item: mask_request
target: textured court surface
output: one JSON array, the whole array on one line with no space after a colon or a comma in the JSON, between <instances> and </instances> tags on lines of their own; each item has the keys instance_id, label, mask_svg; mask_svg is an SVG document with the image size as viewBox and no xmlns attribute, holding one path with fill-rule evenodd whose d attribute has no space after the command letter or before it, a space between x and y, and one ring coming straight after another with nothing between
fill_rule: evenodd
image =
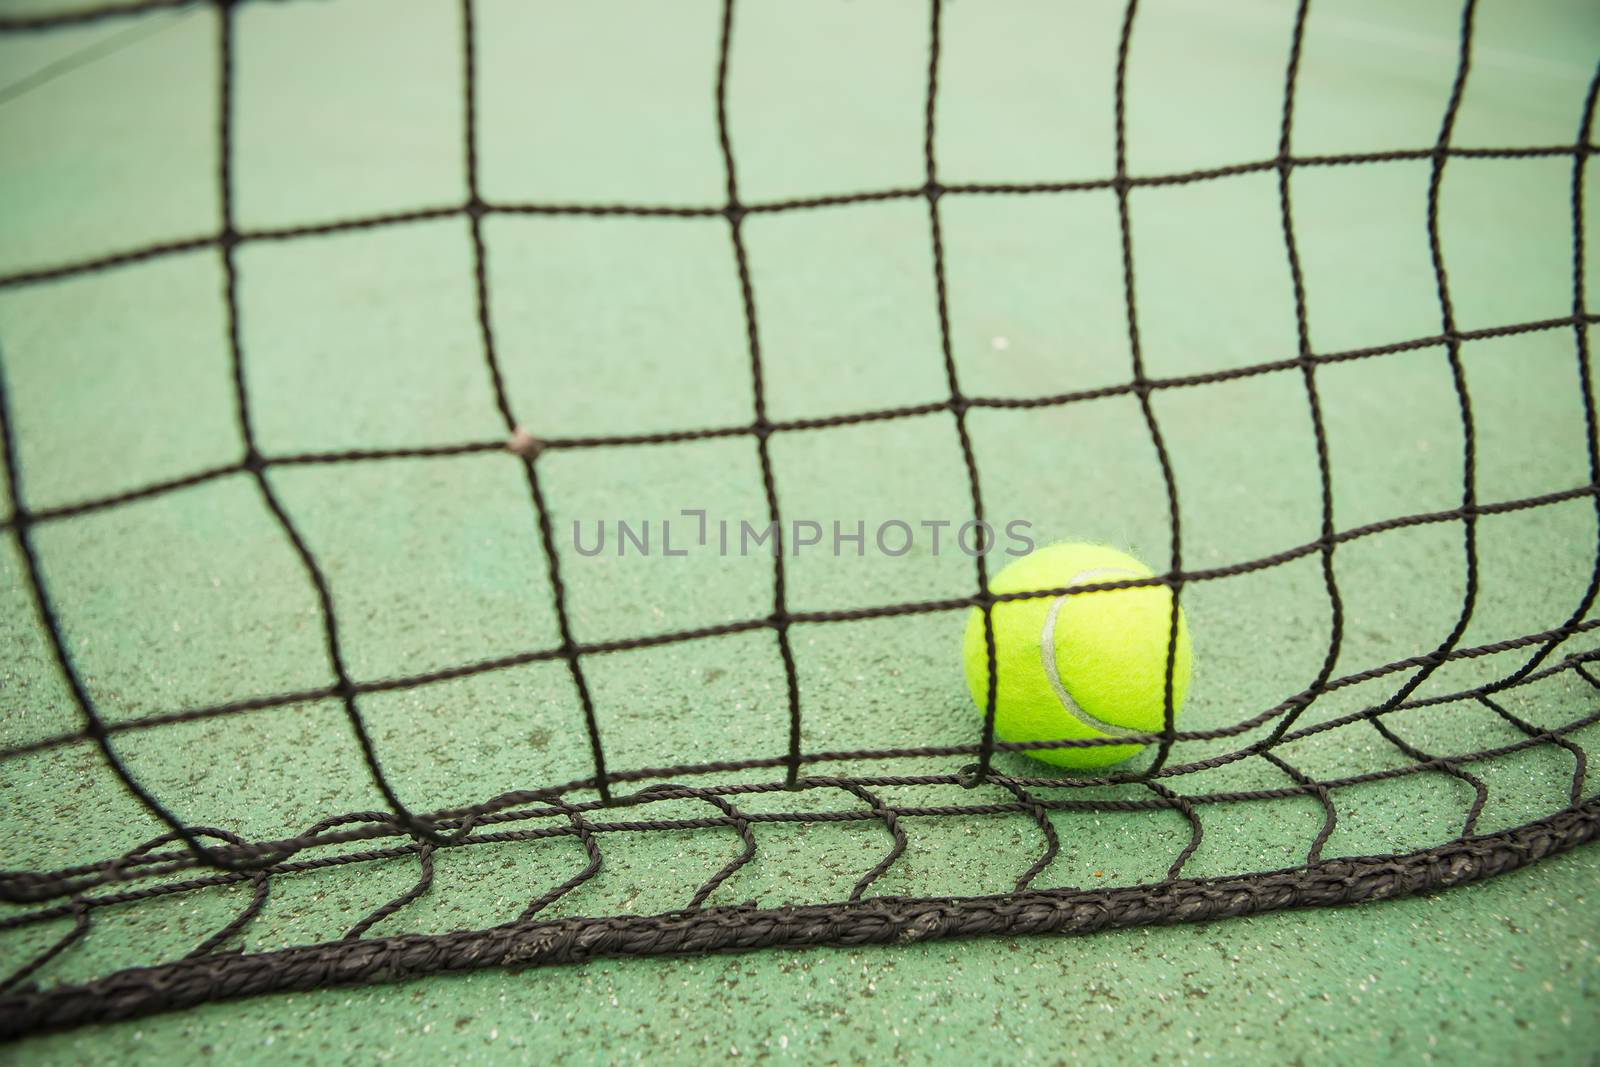
<instances>
[{"instance_id":1,"label":"textured court surface","mask_svg":"<svg viewBox=\"0 0 1600 1067\"><path fill-rule=\"evenodd\" d=\"M263 999L32 1040L3 1053L55 1063L130 1057L487 1060L512 1050L576 1062L764 1055L853 1062L973 1056L1048 1063L1109 1055L1196 1060L1422 1057L1589 1063L1600 1044L1600 858L1592 847L1458 893L1361 907L1083 937L613 962ZM631 434L748 422L752 397L737 279L723 220L496 216L485 221L494 321L509 394L523 421L547 436ZM467 228L452 218L239 248L241 342L258 443L271 455L457 444L502 434L480 357ZM35 529L35 545L86 683L110 720L328 684L316 601L250 480L239 475ZM0 276L216 229L215 12L203 8L0 42ZM238 460L218 254L205 248L108 271L0 289L0 347L28 507L46 510ZM462 201L459 14L454 3L246 5L236 16L235 214L242 229L282 227ZM719 5L560 7L483 1L478 6L482 189L488 200L704 205L725 196L712 97ZM276 468L267 477L328 573L353 677L391 679L557 643L549 591L514 457L486 454ZM746 222L773 420L793 420L945 400L924 204L911 199L775 214ZM727 98L743 197L756 202L920 185L927 31L925 4L747 5L738 8ZM1053 196L948 197L943 211L954 360L969 394L1032 397L1128 381L1116 200L1103 189ZM1117 4L1075 10L947 3L938 154L946 182L1096 180L1110 173ZM1131 209L1144 356L1152 376L1173 378L1293 357L1298 340L1273 172L1133 191ZM1303 386L1297 370L1161 392L1155 400L1182 495L1187 565L1220 568L1315 540L1321 507ZM1292 4L1141 5L1129 65L1128 172L1175 173L1275 155ZM186 819L256 837L294 834L324 815L382 807L335 700L118 734L127 765ZM589 753L564 664L542 662L362 699L369 730L407 804L423 811L589 774ZM1136 400L1127 394L1036 410L977 409L968 416L991 514L1029 520L1041 536L1110 541L1160 565L1168 549L1167 501ZM1430 160L1299 170L1292 179L1313 349L1341 351L1437 335L1440 315L1424 227ZM782 754L788 737L785 681L769 637L756 632L593 658L588 669L610 765L619 768ZM1458 6L1327 3L1309 16L1294 143L1301 154L1431 147L1456 69ZM960 612L794 628L807 750L971 743L976 726L959 671ZM1461 330L1478 331L1572 314L1572 159L1451 159L1441 189L1440 232ZM1339 529L1460 504L1462 426L1440 346L1320 368ZM1197 667L1184 725L1217 727L1279 700L1317 674L1328 635L1318 559L1185 589ZM786 514L843 522L964 518L968 487L948 413L776 436L771 460ZM1485 503L1559 494L1589 481L1571 327L1464 343ZM1600 28L1581 5L1482 4L1456 145L1573 144ZM552 453L539 462L557 524L675 516L683 507L762 522L761 471L747 439ZM1463 586L1460 524L1432 523L1349 541L1336 553L1347 609L1341 675L1433 648L1455 624ZM771 611L770 558L583 559L562 542L569 609L583 641L690 630ZM0 762L0 867L45 868L116 854L160 832L82 742ZM1577 499L1480 519L1481 588L1466 646L1555 626L1577 602L1594 562L1593 502ZM440 853L434 890L391 921L399 930L442 931L502 921L582 859L565 841ZM560 916L676 908L732 855L732 834L612 835L602 873L554 906ZM1036 830L1014 819L907 825L912 844L873 893L962 894L1004 890L1039 852ZM837 900L884 852L880 829L763 827L759 856L716 892L717 903ZM0 559L0 741L8 748L75 729L77 712L53 670L12 539ZM1447 774L1419 774L1342 793L1329 857L1422 848L1459 834L1474 791ZM969 594L971 560L919 550L897 560L800 555L789 565L790 609L822 611ZM1190 834L1175 811L1057 819L1062 850L1037 887L1159 881ZM67 981L186 952L242 906L242 890L109 914L49 972ZM414 863L284 882L241 943L252 950L330 938L416 880ZM1186 875L1265 870L1302 863L1324 813L1303 797L1213 808ZM1480 832L1517 825L1565 804L1574 761L1549 745L1485 766ZM1393 716L1408 742L1434 752L1478 750L1520 736L1481 708ZM1328 778L1406 763L1377 732L1328 731L1296 749L1297 766ZM1594 691L1569 674L1507 694L1506 707L1543 726L1593 711ZM1282 786L1283 774L1252 762L1195 775L1195 791ZM1513 665L1491 656L1441 669L1422 695L1478 684ZM1382 701L1393 678L1319 700L1308 722ZM66 921L0 939L10 966L65 932ZM941 803L937 791L905 788L895 802Z\"/></svg>"}]
</instances>

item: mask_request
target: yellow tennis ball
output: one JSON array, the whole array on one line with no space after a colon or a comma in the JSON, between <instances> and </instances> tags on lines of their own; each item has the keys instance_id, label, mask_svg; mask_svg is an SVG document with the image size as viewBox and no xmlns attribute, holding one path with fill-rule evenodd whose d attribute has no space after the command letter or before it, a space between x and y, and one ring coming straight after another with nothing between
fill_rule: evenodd
<instances>
[{"instance_id":1,"label":"yellow tennis ball","mask_svg":"<svg viewBox=\"0 0 1600 1067\"><path fill-rule=\"evenodd\" d=\"M1004 601L992 607L998 679L995 731L1000 740L1018 742L1158 733L1164 727L1164 692L1172 607L1171 590L1157 585ZM992 594L1058 589L1153 575L1142 562L1109 547L1083 543L1061 543L1045 547L1008 564L989 581ZM980 713L986 709L988 682L986 643L981 609L973 608L966 627L963 651L968 686ZM1105 767L1135 755L1141 744L1028 750L1027 755L1058 766L1080 769ZM1182 706L1190 678L1191 646L1180 609L1172 686L1174 714Z\"/></svg>"}]
</instances>

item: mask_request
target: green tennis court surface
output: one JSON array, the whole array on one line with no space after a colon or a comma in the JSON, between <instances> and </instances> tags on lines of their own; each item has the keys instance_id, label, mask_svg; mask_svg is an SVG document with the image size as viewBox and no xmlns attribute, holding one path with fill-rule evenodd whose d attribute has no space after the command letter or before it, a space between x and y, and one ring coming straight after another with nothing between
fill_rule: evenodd
<instances>
[{"instance_id":1,"label":"green tennis court surface","mask_svg":"<svg viewBox=\"0 0 1600 1067\"><path fill-rule=\"evenodd\" d=\"M559 558L563 609L579 660L608 772L741 761L769 764L616 786L781 783L791 745L790 681L774 630L774 558L694 543L695 518L765 526L769 476L784 519L816 521L824 543L782 559L804 754L976 745L983 725L961 678L960 641L975 563L950 540L973 511L938 311L923 142L931 24L927 3L737 3L724 94L763 375L755 382L716 106L722 5L472 3L477 189L489 205L664 208L659 214L491 210L481 221L486 314L506 409L549 447L535 459L547 544L486 363L468 199L462 6L421 0L259 0L222 15L207 4L0 36L0 362L17 485L0 559L0 869L45 872L116 859L168 830L112 773L55 661L22 549L23 524L72 661L127 771L183 824L273 842L341 814L393 811L363 756L329 662L325 612L286 521L323 576L360 719L394 796L419 815L596 774L581 695L563 647L547 548ZM1314 2L1305 23L1291 138L1291 199L1307 336L1315 367L1337 532L1334 562L1342 608L1334 679L1274 752L1311 782L1345 781L1449 755L1508 749L1493 759L1349 783L1326 805L1263 757L1219 762L1163 780L1184 797L1248 792L1253 800L1194 804L1196 825L1178 806L1049 813L1060 848L1030 888L1105 888L1268 871L1339 857L1401 854L1517 827L1595 798L1596 687L1565 663L1590 651L1597 520L1578 344L1595 288L1574 294L1574 235L1600 243L1597 166L1575 171L1600 22L1585 4L1479 3L1451 146L1550 150L1447 157L1436 211L1474 452L1476 516L1472 609L1448 659L1381 721L1328 725L1389 700L1417 672L1378 669L1440 648L1464 616L1463 422L1429 245L1431 157L1459 70L1460 5ZM651 1060L951 1061L1592 1062L1600 1045L1600 854L1583 848L1468 888L1366 905L1099 933L601 961L263 996L25 1039L4 1051L21 1062ZM1276 720L1232 732L1319 678L1333 625L1319 550L1322 491L1276 167L1193 175L1277 157L1295 4L1144 2L1135 16L1126 70L1126 174L1190 176L1127 191L1141 368L1177 489L1186 572L1293 557L1183 586L1196 663L1188 701L1169 763L1202 763L1271 736ZM1101 540L1168 570L1173 543L1167 484L1133 378L1118 193L1115 90L1123 5L944 2L934 146L938 198L951 367L972 407L962 412L990 521L1025 520L1037 540ZM587 816L712 824L600 835L604 866L539 912L540 920L682 909L744 846L711 803L687 796ZM427 890L361 931L368 937L490 928L585 869L584 844L566 835L433 850ZM1007 894L1047 847L1039 825L1013 812L899 820L906 847L864 889L866 898ZM754 822L755 851L709 895L713 907L843 901L894 844L880 819ZM45 988L184 957L251 905L247 880L110 908L31 979ZM335 940L420 881L417 853L273 876L260 912L215 948L252 953ZM810 761L807 776L943 776L976 755ZM872 787L897 808L1013 802L1005 788L923 782ZM741 813L861 812L861 797L831 788L738 794ZM74 929L72 911L0 931L0 973L21 968ZM1511 676L1568 621L1532 679L1480 701L1427 702ZM222 42L231 94L228 204L218 178ZM1142 785L1070 786L1039 796L1151 802ZM896 520L918 531L905 555L874 551L873 532ZM651 552L616 552L617 522L652 528ZM1001 775L1056 775L1018 752L996 752ZM831 525L861 522L866 546L831 552ZM194 482L110 506L78 507L191 476ZM74 7L14 0L0 22ZM263 706L152 724L150 719L237 702ZM78 271L99 258L170 243L148 258ZM751 432L758 398L774 430L762 455ZM949 601L947 610L873 614L882 606ZM993 186L1065 182L1085 188L1037 193ZM246 421L265 469L243 467ZM245 240L219 249L224 211ZM950 523L936 553L921 523Z\"/></svg>"}]
</instances>

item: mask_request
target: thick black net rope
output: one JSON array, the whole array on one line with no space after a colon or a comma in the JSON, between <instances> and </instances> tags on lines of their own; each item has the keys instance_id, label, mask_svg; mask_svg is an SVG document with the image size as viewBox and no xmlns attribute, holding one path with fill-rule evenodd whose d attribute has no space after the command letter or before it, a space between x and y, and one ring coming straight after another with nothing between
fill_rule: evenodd
<instances>
[{"instance_id":1,"label":"thick black net rope","mask_svg":"<svg viewBox=\"0 0 1600 1067\"><path fill-rule=\"evenodd\" d=\"M1085 931L1353 902L1432 890L1499 874L1574 846L1600 834L1600 796L1584 794L1587 763L1579 732L1600 720L1600 709L1555 726L1535 725L1508 709L1502 693L1560 676L1600 690L1599 650L1571 651L1600 621L1589 617L1600 588L1600 539L1588 582L1536 632L1474 648L1461 643L1479 597L1479 518L1587 499L1600 517L1600 462L1587 335L1584 187L1600 73L1590 83L1570 145L1458 148L1451 139L1473 55L1474 2L1463 9L1454 80L1435 143L1412 150L1331 156L1296 156L1291 135L1308 0L1300 2L1289 47L1277 156L1188 174L1136 175L1127 171L1126 72L1138 3L1129 2L1121 27L1115 82L1116 170L1099 180L1024 184L944 184L935 161L943 9L931 2L921 186L760 204L742 200L725 102L735 0L724 3L714 100L727 192L723 204L674 207L489 202L479 193L479 131L473 0L462 0L466 202L300 227L250 230L234 223L235 6L217 5L221 228L217 232L0 278L0 289L34 286L205 248L220 257L243 454L235 462L108 497L43 509L30 508L9 396L0 373L0 436L13 511L2 527L18 548L35 607L82 720L82 729L0 749L0 762L85 742L167 831L125 852L63 869L0 873L0 899L18 906L0 922L8 930L70 922L67 932L0 982L0 1036L115 1019L238 996L493 966L555 963L603 956L902 941L958 935ZM1306 559L1320 560L1330 631L1321 670L1305 688L1226 727L1178 730L1169 697L1164 729L1145 737L1155 755L1135 769L1068 778L1001 774L996 753L1094 741L1012 744L995 738L992 688L981 734L968 745L811 752L802 746L803 702L790 640L792 626L993 607L984 556L975 556L971 596L843 611L791 611L782 550L773 555L771 611L760 617L638 639L583 643L574 636L540 460L551 452L725 438L753 441L768 512L782 537L782 495L768 448L773 436L918 416L952 418L964 458L972 518L985 519L983 483L966 423L973 408L1048 408L1117 395L1136 398L1165 483L1171 533L1168 567L1156 577L1026 594L1037 597L1162 583L1179 598L1188 583L1216 581ZM490 311L482 220L496 214L725 218L741 286L755 414L749 423L633 436L541 437L518 417L505 388ZM242 243L290 240L446 218L464 219L473 239L479 339L506 435L453 446L271 456L256 447L241 347L235 257ZM37 528L221 479L250 480L317 591L332 685L108 722L75 664L34 543ZM519 459L552 590L560 644L418 675L371 680L352 676L325 571L265 472L293 465L364 463L506 450ZM806 420L769 419L744 222L749 216L887 199L926 204L948 399L938 403ZM952 354L941 209L947 197L1052 195L1109 189L1118 204L1131 375L1124 384L1024 399L967 395ZM1128 204L1130 189L1216 180L1249 173L1276 174L1283 242L1295 300L1300 350L1278 361L1177 378L1150 377L1141 356ZM1157 392L1280 372L1302 379L1316 446L1322 510L1318 539L1266 557L1208 570L1185 568L1177 482L1151 395ZM331 815L288 840L248 840L223 829L184 822L118 755L119 734L330 698L340 703L387 810ZM422 812L406 806L370 735L361 698L541 661L565 664L581 706L592 773L580 780L496 796L472 806ZM1438 333L1357 351L1316 352L1311 347L1290 182L1293 172L1400 160L1431 161L1426 222L1438 297ZM662 767L612 767L584 665L593 656L739 633L770 633L783 663L789 726L788 750L763 758ZM1346 529L1336 527L1317 369L1328 365L1426 349L1448 360L1465 442L1459 506ZM1439 236L1440 179L1452 158L1567 158L1571 163L1572 314L1466 332L1457 327ZM1476 495L1476 436L1460 349L1470 341L1536 332L1570 332L1576 353L1573 392L1583 407L1589 483L1531 498L1484 502ZM1354 675L1335 675L1345 624L1333 557L1341 545L1391 529L1438 524L1458 526L1466 575L1457 624L1437 647ZM571 837L588 861L554 873L504 924L455 933L369 936L369 930L429 892L439 851ZM842 901L802 907L713 906L708 899L758 853L762 824L859 823L879 827L885 852ZM546 919L546 909L600 871L608 838L693 830L737 839L736 854L671 912ZM868 895L908 848L907 821L1024 819L1036 841L1035 857L1015 883L989 895L952 898ZM228 886L249 886L244 908L177 961L146 961L84 983L45 983L51 963L87 936L101 912ZM1162 880L1114 889L1030 889L1061 849L1051 814L1146 811L1182 816L1189 833ZM414 862L415 885L355 921L340 940L250 954L227 946L258 917L275 885L312 871ZM1357 858L1322 858L1349 789L1420 774L1448 775L1473 795L1455 836L1420 850ZM1315 800L1323 819L1297 867L1224 876L1185 877L1210 808L1295 797ZM1540 748L1562 752L1573 768L1565 805L1512 830L1478 832L1488 787L1472 768ZM1441 754L1419 749L1386 721L1396 711L1467 703L1489 711L1520 738L1487 750ZM1286 744L1333 730L1377 732L1398 754L1398 764L1337 778L1315 778L1285 758ZM1186 777L1252 758L1281 770L1285 785L1261 790L1183 792ZM0 34L27 34L187 5L157 0L59 15L0 17ZM1474 688L1423 697L1418 690L1446 663L1509 654L1515 666ZM1322 695L1392 675L1399 687L1379 704L1305 725L1303 715ZM823 775L818 764L934 760L938 773ZM947 804L890 804L877 791L905 786L945 788ZM1182 763L1180 742L1236 739L1236 747ZM744 797L785 797L785 810L743 810ZM683 801L699 802L703 815L680 817Z\"/></svg>"}]
</instances>

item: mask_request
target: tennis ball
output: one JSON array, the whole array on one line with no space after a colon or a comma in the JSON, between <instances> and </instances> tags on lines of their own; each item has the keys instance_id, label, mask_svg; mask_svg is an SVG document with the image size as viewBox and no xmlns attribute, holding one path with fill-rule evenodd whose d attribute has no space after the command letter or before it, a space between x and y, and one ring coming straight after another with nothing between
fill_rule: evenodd
<instances>
[{"instance_id":1,"label":"tennis ball","mask_svg":"<svg viewBox=\"0 0 1600 1067\"><path fill-rule=\"evenodd\" d=\"M1002 601L992 608L998 679L995 730L998 739L1016 742L1099 737L1158 732L1164 727L1164 688L1172 605L1171 590L1159 585ZM990 580L990 592L1000 594L1066 588L1153 575L1140 561L1107 546L1060 542L1009 563ZM1027 755L1058 766L1087 770L1111 765L1135 755L1141 744L1027 750ZM966 626L963 651L968 686L980 713L986 709L988 682L987 656L982 610L974 607ZM1186 626L1180 610L1173 678L1173 713L1181 707L1190 679L1191 649Z\"/></svg>"}]
</instances>

